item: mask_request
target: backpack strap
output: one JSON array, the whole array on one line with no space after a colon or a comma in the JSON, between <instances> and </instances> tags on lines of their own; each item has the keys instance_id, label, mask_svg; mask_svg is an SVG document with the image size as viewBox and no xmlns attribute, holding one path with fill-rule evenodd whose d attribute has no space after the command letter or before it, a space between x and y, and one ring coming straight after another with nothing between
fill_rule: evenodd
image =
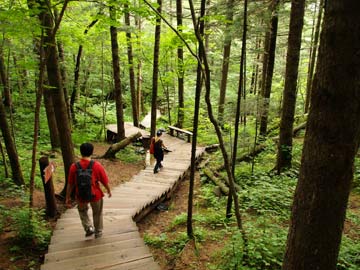
<instances>
[{"instance_id":1,"label":"backpack strap","mask_svg":"<svg viewBox=\"0 0 360 270\"><path fill-rule=\"evenodd\" d=\"M90 160L90 162L87 168L88 169L92 169L94 162L94 160Z\"/></svg>"},{"instance_id":2,"label":"backpack strap","mask_svg":"<svg viewBox=\"0 0 360 270\"><path fill-rule=\"evenodd\" d=\"M82 169L82 168L79 161L75 163L75 164L77 168L78 169Z\"/></svg>"},{"instance_id":3,"label":"backpack strap","mask_svg":"<svg viewBox=\"0 0 360 270\"><path fill-rule=\"evenodd\" d=\"M90 162L87 168L85 169L92 169L94 162L94 160L90 160ZM75 164L78 170L79 169L83 169L81 166L79 161L75 163Z\"/></svg>"}]
</instances>

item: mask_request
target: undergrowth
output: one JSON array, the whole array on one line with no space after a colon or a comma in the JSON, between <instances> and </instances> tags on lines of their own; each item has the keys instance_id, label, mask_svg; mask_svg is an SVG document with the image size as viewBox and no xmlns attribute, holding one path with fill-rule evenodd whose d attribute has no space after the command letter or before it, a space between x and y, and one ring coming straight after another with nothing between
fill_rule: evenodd
<instances>
[{"instance_id":1,"label":"undergrowth","mask_svg":"<svg viewBox=\"0 0 360 270\"><path fill-rule=\"evenodd\" d=\"M194 203L193 226L198 242L199 253L207 252L205 243L209 241L218 241L218 250L209 256L207 268L213 270L280 270L285 250L292 202L299 172L302 142L296 141L294 147L293 169L279 175L272 172L276 157L274 153L276 148L274 144L268 143L267 149L256 158L253 172L251 163L240 163L236 169L236 182L241 188L238 194L247 241L246 251L244 248L244 242L241 234L237 228L234 215L229 220L225 216L225 212L227 200L226 196L219 197L214 194L214 185L203 176L201 178L202 185ZM159 235L153 235L145 234L145 240L147 244L165 251L170 257L170 262L177 259L187 242L186 229L187 213L183 212L171 220L167 230ZM351 270L360 269L359 238L360 219L357 212L348 209L347 216L347 222L352 226L343 236L337 270ZM355 171L354 192L357 192L358 183L360 176L360 171ZM218 152L208 166L215 168L214 160L222 161ZM201 238L199 232L203 232ZM202 242L205 245L202 250Z\"/></svg>"}]
</instances>

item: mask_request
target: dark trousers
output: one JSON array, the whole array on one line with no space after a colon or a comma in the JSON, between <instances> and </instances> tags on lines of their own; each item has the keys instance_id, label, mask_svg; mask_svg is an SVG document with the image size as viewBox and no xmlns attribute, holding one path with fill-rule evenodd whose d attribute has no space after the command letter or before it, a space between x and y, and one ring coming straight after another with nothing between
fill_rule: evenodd
<instances>
[{"instance_id":1,"label":"dark trousers","mask_svg":"<svg viewBox=\"0 0 360 270\"><path fill-rule=\"evenodd\" d=\"M162 159L156 159L156 163L154 168L154 172L156 172L162 167L161 160Z\"/></svg>"}]
</instances>

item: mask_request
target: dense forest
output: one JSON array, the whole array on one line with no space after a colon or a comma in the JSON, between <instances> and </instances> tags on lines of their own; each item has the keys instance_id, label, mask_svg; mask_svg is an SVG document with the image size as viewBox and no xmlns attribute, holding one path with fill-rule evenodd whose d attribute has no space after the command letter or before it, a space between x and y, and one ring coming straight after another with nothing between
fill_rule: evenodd
<instances>
[{"instance_id":1,"label":"dense forest","mask_svg":"<svg viewBox=\"0 0 360 270\"><path fill-rule=\"evenodd\" d=\"M0 4L0 88L2 95L0 106L0 167L0 188L0 254L0 269L38 269L50 240L51 228L63 207L69 169L79 155L78 146L85 140L107 145L125 140L125 122L140 128L145 115L151 114L150 135L154 136L157 129L173 126L192 132L192 153L186 211L174 217L167 229L159 235L145 232L145 241L158 256L166 256L167 262L160 258L165 269L289 269L360 270L360 160L358 152L360 137L360 19L360 2L356 0L333 1L319 0L188 0L119 0L94 1L42 0L3 0ZM44 192L43 179L38 160L45 157L56 162L55 185L57 209L53 212L39 204L37 194ZM189 242L195 245L194 253L206 251L211 242L219 243L202 267L175 268L174 263ZM116 159L129 164L145 160L144 149L135 143L116 153ZM196 145L211 146L218 150L207 154L197 166L195 158ZM108 140L107 124L117 124L117 135Z\"/></svg>"}]
</instances>

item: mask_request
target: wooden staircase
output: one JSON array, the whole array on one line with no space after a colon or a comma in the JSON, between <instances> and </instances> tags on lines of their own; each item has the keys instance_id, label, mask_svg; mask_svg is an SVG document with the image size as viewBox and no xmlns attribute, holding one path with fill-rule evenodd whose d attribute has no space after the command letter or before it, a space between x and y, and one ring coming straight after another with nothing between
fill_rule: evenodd
<instances>
[{"instance_id":1,"label":"wooden staircase","mask_svg":"<svg viewBox=\"0 0 360 270\"><path fill-rule=\"evenodd\" d=\"M85 238L85 234L76 208L67 210L58 221L55 229L41 270L144 270L161 270L160 266L155 262L148 248L140 236L135 222L141 219L153 209L160 202L170 196L190 168L191 150L191 144L163 133L164 144L173 151L166 154L163 162L164 166L159 173L153 175L153 165L149 164L129 181L112 189L112 195L110 199L104 197L104 229L102 237L96 239L92 237ZM197 157L203 153L204 148L197 148ZM136 128L132 127L125 134L133 133ZM88 215L91 216L91 208ZM145 135L143 130L139 130Z\"/></svg>"}]
</instances>

